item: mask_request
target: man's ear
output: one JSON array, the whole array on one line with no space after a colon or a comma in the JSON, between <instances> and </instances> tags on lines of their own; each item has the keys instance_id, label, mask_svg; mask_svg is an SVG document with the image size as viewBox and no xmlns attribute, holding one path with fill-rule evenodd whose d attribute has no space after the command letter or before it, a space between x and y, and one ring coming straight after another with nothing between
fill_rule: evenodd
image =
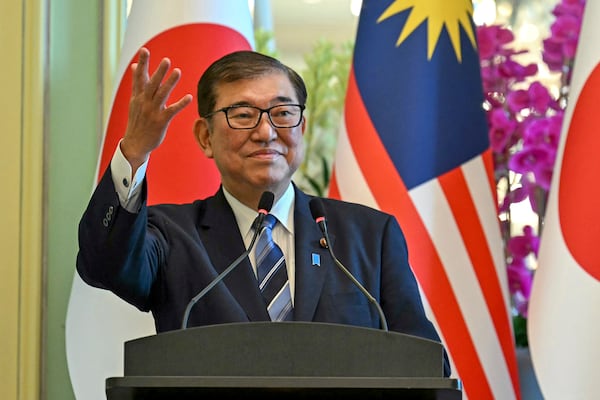
<instances>
[{"instance_id":1,"label":"man's ear","mask_svg":"<svg viewBox=\"0 0 600 400\"><path fill-rule=\"evenodd\" d=\"M209 158L213 158L213 154L211 141L210 134L210 129L208 120L204 118L200 118L195 121L194 128L194 135L197 141L205 155Z\"/></svg>"},{"instance_id":2,"label":"man's ear","mask_svg":"<svg viewBox=\"0 0 600 400\"><path fill-rule=\"evenodd\" d=\"M306 118L304 115L302 116L301 129L302 135L304 135L306 128L307 125Z\"/></svg>"}]
</instances>

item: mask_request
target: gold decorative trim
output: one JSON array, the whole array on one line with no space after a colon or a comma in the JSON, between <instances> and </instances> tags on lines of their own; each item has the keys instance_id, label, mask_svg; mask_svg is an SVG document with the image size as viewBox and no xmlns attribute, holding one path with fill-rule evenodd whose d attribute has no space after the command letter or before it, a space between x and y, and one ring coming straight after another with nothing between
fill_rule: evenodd
<instances>
[{"instance_id":1,"label":"gold decorative trim","mask_svg":"<svg viewBox=\"0 0 600 400\"><path fill-rule=\"evenodd\" d=\"M47 43L46 26L47 14L44 7L45 2L25 0L23 26L22 91L22 112L21 195L20 278L19 369L19 400L40 398L42 326L43 248L44 217L43 213L44 185L44 116L46 112L44 101L45 72L47 68L46 58L44 54Z\"/></svg>"}]
</instances>

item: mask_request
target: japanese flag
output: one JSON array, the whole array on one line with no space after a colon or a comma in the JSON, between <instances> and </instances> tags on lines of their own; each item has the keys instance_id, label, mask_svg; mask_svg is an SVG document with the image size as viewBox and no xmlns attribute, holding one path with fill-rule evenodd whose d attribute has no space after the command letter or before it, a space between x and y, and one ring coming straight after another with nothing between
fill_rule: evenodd
<instances>
[{"instance_id":1,"label":"japanese flag","mask_svg":"<svg viewBox=\"0 0 600 400\"><path fill-rule=\"evenodd\" d=\"M104 173L118 143L125 131L132 84L130 65L137 60L138 49L143 46L149 49L151 54L149 71L153 71L164 56L170 58L173 66L181 69L182 77L169 99L175 101L189 92L195 96L197 81L207 67L221 56L236 50L250 50L253 46L252 21L247 2L238 0L203 1L189 0L135 0L128 19L118 71L119 80L116 84L110 116L105 128L103 144L98 160L97 179ZM75 273L67 314L66 327L66 345L68 366L74 392L77 398L86 400L105 399L105 378L123 375L123 346L125 341L155 333L153 318L122 301L115 294L86 285ZM219 185L219 175L212 161L205 157L194 140L192 130L197 114L194 106L190 105L174 118L162 145L152 154L147 173L149 181L148 203L173 202L188 202L214 193Z\"/></svg>"},{"instance_id":2,"label":"japanese flag","mask_svg":"<svg viewBox=\"0 0 600 400\"><path fill-rule=\"evenodd\" d=\"M600 197L600 158L597 153L600 148L600 48L597 43L600 32L600 1L587 1L580 39L576 55L570 94L549 199L539 256L539 265L536 272L530 302L528 326L531 356L540 388L546 399L594 399L600 392L600 375L597 368L600 357L600 253L597 248L600 237L600 209L597 204Z\"/></svg>"}]
</instances>

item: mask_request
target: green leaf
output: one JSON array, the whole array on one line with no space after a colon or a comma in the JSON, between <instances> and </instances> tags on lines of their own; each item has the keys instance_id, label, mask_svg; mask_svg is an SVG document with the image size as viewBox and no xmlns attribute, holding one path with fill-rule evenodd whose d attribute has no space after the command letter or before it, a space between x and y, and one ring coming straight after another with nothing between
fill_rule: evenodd
<instances>
[{"instance_id":1,"label":"green leaf","mask_svg":"<svg viewBox=\"0 0 600 400\"><path fill-rule=\"evenodd\" d=\"M520 315L513 316L513 326L515 338L515 343L517 347L528 347L527 324L527 319Z\"/></svg>"}]
</instances>

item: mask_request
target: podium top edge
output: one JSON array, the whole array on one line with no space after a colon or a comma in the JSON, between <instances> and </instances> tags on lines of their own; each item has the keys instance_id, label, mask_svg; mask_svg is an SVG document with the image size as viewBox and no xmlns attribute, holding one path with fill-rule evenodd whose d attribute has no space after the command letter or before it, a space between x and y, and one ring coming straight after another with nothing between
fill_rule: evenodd
<instances>
[{"instance_id":1,"label":"podium top edge","mask_svg":"<svg viewBox=\"0 0 600 400\"><path fill-rule=\"evenodd\" d=\"M271 327L275 329L279 328L284 329L288 328L301 329L315 329L317 326L323 329L340 330L349 330L369 332L373 334L379 334L383 335L412 337L421 341L441 344L441 342L419 336L404 333L395 331L386 330L375 328L333 323L305 321L280 321L276 322L268 321L256 321L254 322L236 322L198 326L194 326L183 329L178 329L154 334L130 339L124 343L134 342L145 339L157 336L163 336L176 335L186 331L211 330L229 329L233 328L246 329L250 330Z\"/></svg>"},{"instance_id":2,"label":"podium top edge","mask_svg":"<svg viewBox=\"0 0 600 400\"><path fill-rule=\"evenodd\" d=\"M365 388L388 389L440 389L462 391L462 381L453 378L409 377L297 377L275 376L128 376L126 377L111 377L106 379L106 389L129 387L163 388L174 387L181 388L185 387L226 388L230 387L245 388L328 388Z\"/></svg>"}]
</instances>

